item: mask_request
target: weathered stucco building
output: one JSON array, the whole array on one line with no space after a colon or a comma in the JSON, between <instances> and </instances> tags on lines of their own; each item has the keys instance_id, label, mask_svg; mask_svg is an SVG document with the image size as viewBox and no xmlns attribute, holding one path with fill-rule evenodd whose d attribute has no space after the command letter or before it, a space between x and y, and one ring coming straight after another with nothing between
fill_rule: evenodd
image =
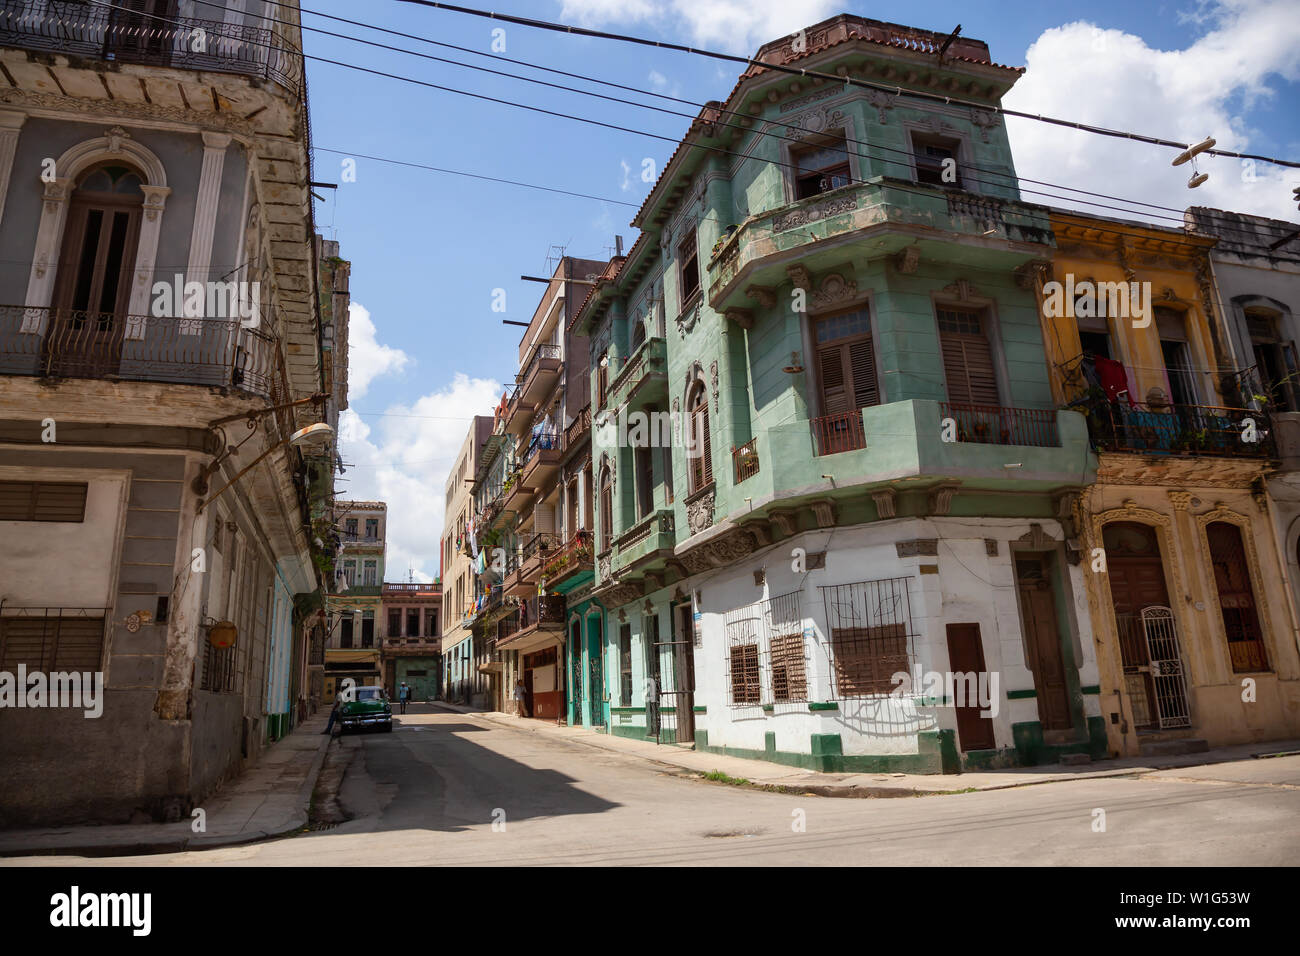
<instances>
[{"instance_id":1,"label":"weathered stucco building","mask_svg":"<svg viewBox=\"0 0 1300 956\"><path fill-rule=\"evenodd\" d=\"M5 4L0 21L0 315L0 526L10 544L0 558L0 670L103 672L103 715L93 720L72 709L0 709L0 824L128 819L141 815L177 819L295 721L306 655L302 620L320 585L312 562L306 465L288 436L325 416L306 97L298 28L261 19L235 3L202 19L185 19L191 4L172 5L160 18L94 6L31 1Z\"/></svg>"}]
</instances>

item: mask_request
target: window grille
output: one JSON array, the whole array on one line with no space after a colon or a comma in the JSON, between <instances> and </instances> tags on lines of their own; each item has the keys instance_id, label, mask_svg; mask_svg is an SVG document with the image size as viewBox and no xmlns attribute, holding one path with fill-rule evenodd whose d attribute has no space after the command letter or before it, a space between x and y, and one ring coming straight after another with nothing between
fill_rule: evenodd
<instances>
[{"instance_id":1,"label":"window grille","mask_svg":"<svg viewBox=\"0 0 1300 956\"><path fill-rule=\"evenodd\" d=\"M826 613L828 644L827 650L834 681L832 692L838 699L876 695L888 695L895 689L891 675L900 672L911 673L915 657L916 634L911 616L907 577L821 587Z\"/></svg>"},{"instance_id":2,"label":"window grille","mask_svg":"<svg viewBox=\"0 0 1300 956\"><path fill-rule=\"evenodd\" d=\"M100 608L4 608L4 617L0 618L0 670L16 674L19 665L25 665L29 672L95 672L101 670L106 611Z\"/></svg>"},{"instance_id":3,"label":"window grille","mask_svg":"<svg viewBox=\"0 0 1300 956\"><path fill-rule=\"evenodd\" d=\"M731 704L735 706L807 700L807 662L799 591L726 612L725 621L727 681Z\"/></svg>"}]
</instances>

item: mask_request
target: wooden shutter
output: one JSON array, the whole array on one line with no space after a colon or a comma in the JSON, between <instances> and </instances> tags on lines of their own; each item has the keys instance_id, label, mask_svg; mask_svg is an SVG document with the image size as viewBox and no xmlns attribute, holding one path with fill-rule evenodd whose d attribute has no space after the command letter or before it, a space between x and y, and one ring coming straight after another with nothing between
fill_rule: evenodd
<instances>
[{"instance_id":1,"label":"wooden shutter","mask_svg":"<svg viewBox=\"0 0 1300 956\"><path fill-rule=\"evenodd\" d=\"M847 345L847 349L856 408L862 408L879 404L879 392L877 380L873 344L869 337Z\"/></svg>"},{"instance_id":2,"label":"wooden shutter","mask_svg":"<svg viewBox=\"0 0 1300 956\"><path fill-rule=\"evenodd\" d=\"M820 385L821 415L828 416L879 404L880 398L876 370L873 340L868 336L850 342L824 346L818 350L818 376Z\"/></svg>"},{"instance_id":3,"label":"wooden shutter","mask_svg":"<svg viewBox=\"0 0 1300 956\"><path fill-rule=\"evenodd\" d=\"M830 346L818 350L818 369L821 386L821 413L825 416L837 414L848 410L848 389L846 385L844 370L844 358L840 346Z\"/></svg>"},{"instance_id":4,"label":"wooden shutter","mask_svg":"<svg viewBox=\"0 0 1300 956\"><path fill-rule=\"evenodd\" d=\"M991 347L984 332L982 317L978 312L940 309L939 314L940 341L947 383L949 403L998 407L1000 400Z\"/></svg>"},{"instance_id":5,"label":"wooden shutter","mask_svg":"<svg viewBox=\"0 0 1300 956\"><path fill-rule=\"evenodd\" d=\"M26 521L83 522L88 487L85 483L13 482L0 482L0 520Z\"/></svg>"}]
</instances>

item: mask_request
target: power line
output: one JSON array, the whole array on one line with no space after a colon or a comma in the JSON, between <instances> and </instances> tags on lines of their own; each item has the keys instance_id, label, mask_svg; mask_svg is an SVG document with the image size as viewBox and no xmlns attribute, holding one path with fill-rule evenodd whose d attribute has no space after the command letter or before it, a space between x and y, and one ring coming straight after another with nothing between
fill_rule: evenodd
<instances>
[{"instance_id":1,"label":"power line","mask_svg":"<svg viewBox=\"0 0 1300 956\"><path fill-rule=\"evenodd\" d=\"M1096 134L1184 150L1188 144L1131 132L1117 130L985 104L951 96L904 89L838 75L755 60L750 58L667 42L498 13L427 0L398 0L404 2L551 31L649 46L743 64L792 75L820 79L905 96L975 108L988 112L1028 119ZM1206 153L1234 158L1253 159L1276 165L1300 168L1300 163L1254 154L1247 154L1210 148Z\"/></svg>"},{"instance_id":2,"label":"power line","mask_svg":"<svg viewBox=\"0 0 1300 956\"><path fill-rule=\"evenodd\" d=\"M483 100L573 121L669 142L676 146L685 145L690 149L700 149L743 160L749 158L730 149L700 143L688 144L676 138L531 105L440 85L415 78L303 53L304 59L327 63L349 69L472 98ZM120 10L153 19L175 24L180 22L171 18L139 13L104 0L91 0L94 5ZM935 198L933 193L897 182L889 182L887 187L929 198ZM1146 238L1140 234L1125 232L1105 227L1094 227L1095 231L1133 238ZM1131 214L1136 212L1121 207L1081 200L1074 200L1079 203ZM793 163L770 159L762 162L796 171L800 168ZM1065 198L1049 192L1025 190L1059 199ZM270 48L269 44L261 44L249 41L253 45ZM851 183L861 183L866 181L849 178ZM974 181L983 181L968 177Z\"/></svg>"},{"instance_id":3,"label":"power line","mask_svg":"<svg viewBox=\"0 0 1300 956\"><path fill-rule=\"evenodd\" d=\"M680 117L695 121L694 115L621 98L456 61L328 30L302 25L302 29L468 69L474 70ZM669 100L702 109L709 105L690 100L646 91L583 74L546 67L527 61L493 55L469 48L309 10L301 10L306 13L425 43L513 63L531 68ZM1134 199L1129 199L1047 181L1037 180L969 162L963 164L963 170L976 170L1016 183L1030 183L1127 204L1174 212L1176 216L1146 215L1180 223L1184 223L1184 210ZM844 142L860 147L864 152L883 151L898 154L910 161L913 154L908 150L854 139L845 135ZM1102 203L1094 203L1041 190L1024 189L1023 192L1133 214L1139 211ZM1210 218L1221 223L1221 229L1255 237L1256 233L1236 228L1211 211ZM1002 188L1007 185L967 175L967 180ZM773 136L790 143L794 138L755 129L755 135ZM721 112L747 121L751 119L738 111L715 107ZM775 121L768 121L789 130L803 130L799 125ZM295 22L269 17L264 18L280 24L298 26ZM746 126L731 123L718 124L745 132ZM277 0L267 0L278 7L293 8ZM890 162L889 157L880 157L881 161ZM210 4L212 0L198 0Z\"/></svg>"}]
</instances>

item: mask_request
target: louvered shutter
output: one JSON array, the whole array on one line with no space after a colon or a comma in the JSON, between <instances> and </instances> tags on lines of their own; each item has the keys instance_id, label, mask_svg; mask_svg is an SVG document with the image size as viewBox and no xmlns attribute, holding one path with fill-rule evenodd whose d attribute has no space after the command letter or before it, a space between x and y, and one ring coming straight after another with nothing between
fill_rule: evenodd
<instances>
[{"instance_id":1,"label":"louvered shutter","mask_svg":"<svg viewBox=\"0 0 1300 956\"><path fill-rule=\"evenodd\" d=\"M821 385L821 411L824 416L839 414L849 409L849 393L846 387L842 349L836 345L820 349L818 353L819 370L819 378Z\"/></svg>"},{"instance_id":2,"label":"louvered shutter","mask_svg":"<svg viewBox=\"0 0 1300 956\"><path fill-rule=\"evenodd\" d=\"M710 432L707 399L704 399L701 404L698 412L702 439L702 461L703 481L701 487L706 486L713 482L712 467L711 438Z\"/></svg>"},{"instance_id":3,"label":"louvered shutter","mask_svg":"<svg viewBox=\"0 0 1300 956\"><path fill-rule=\"evenodd\" d=\"M873 343L870 337L848 345L849 363L852 379L855 407L862 408L879 404L879 392L876 374Z\"/></svg>"},{"instance_id":4,"label":"louvered shutter","mask_svg":"<svg viewBox=\"0 0 1300 956\"><path fill-rule=\"evenodd\" d=\"M1000 401L991 348L985 335L980 317L977 313L940 311L940 331L941 347L947 381L949 403L998 407Z\"/></svg>"}]
</instances>

